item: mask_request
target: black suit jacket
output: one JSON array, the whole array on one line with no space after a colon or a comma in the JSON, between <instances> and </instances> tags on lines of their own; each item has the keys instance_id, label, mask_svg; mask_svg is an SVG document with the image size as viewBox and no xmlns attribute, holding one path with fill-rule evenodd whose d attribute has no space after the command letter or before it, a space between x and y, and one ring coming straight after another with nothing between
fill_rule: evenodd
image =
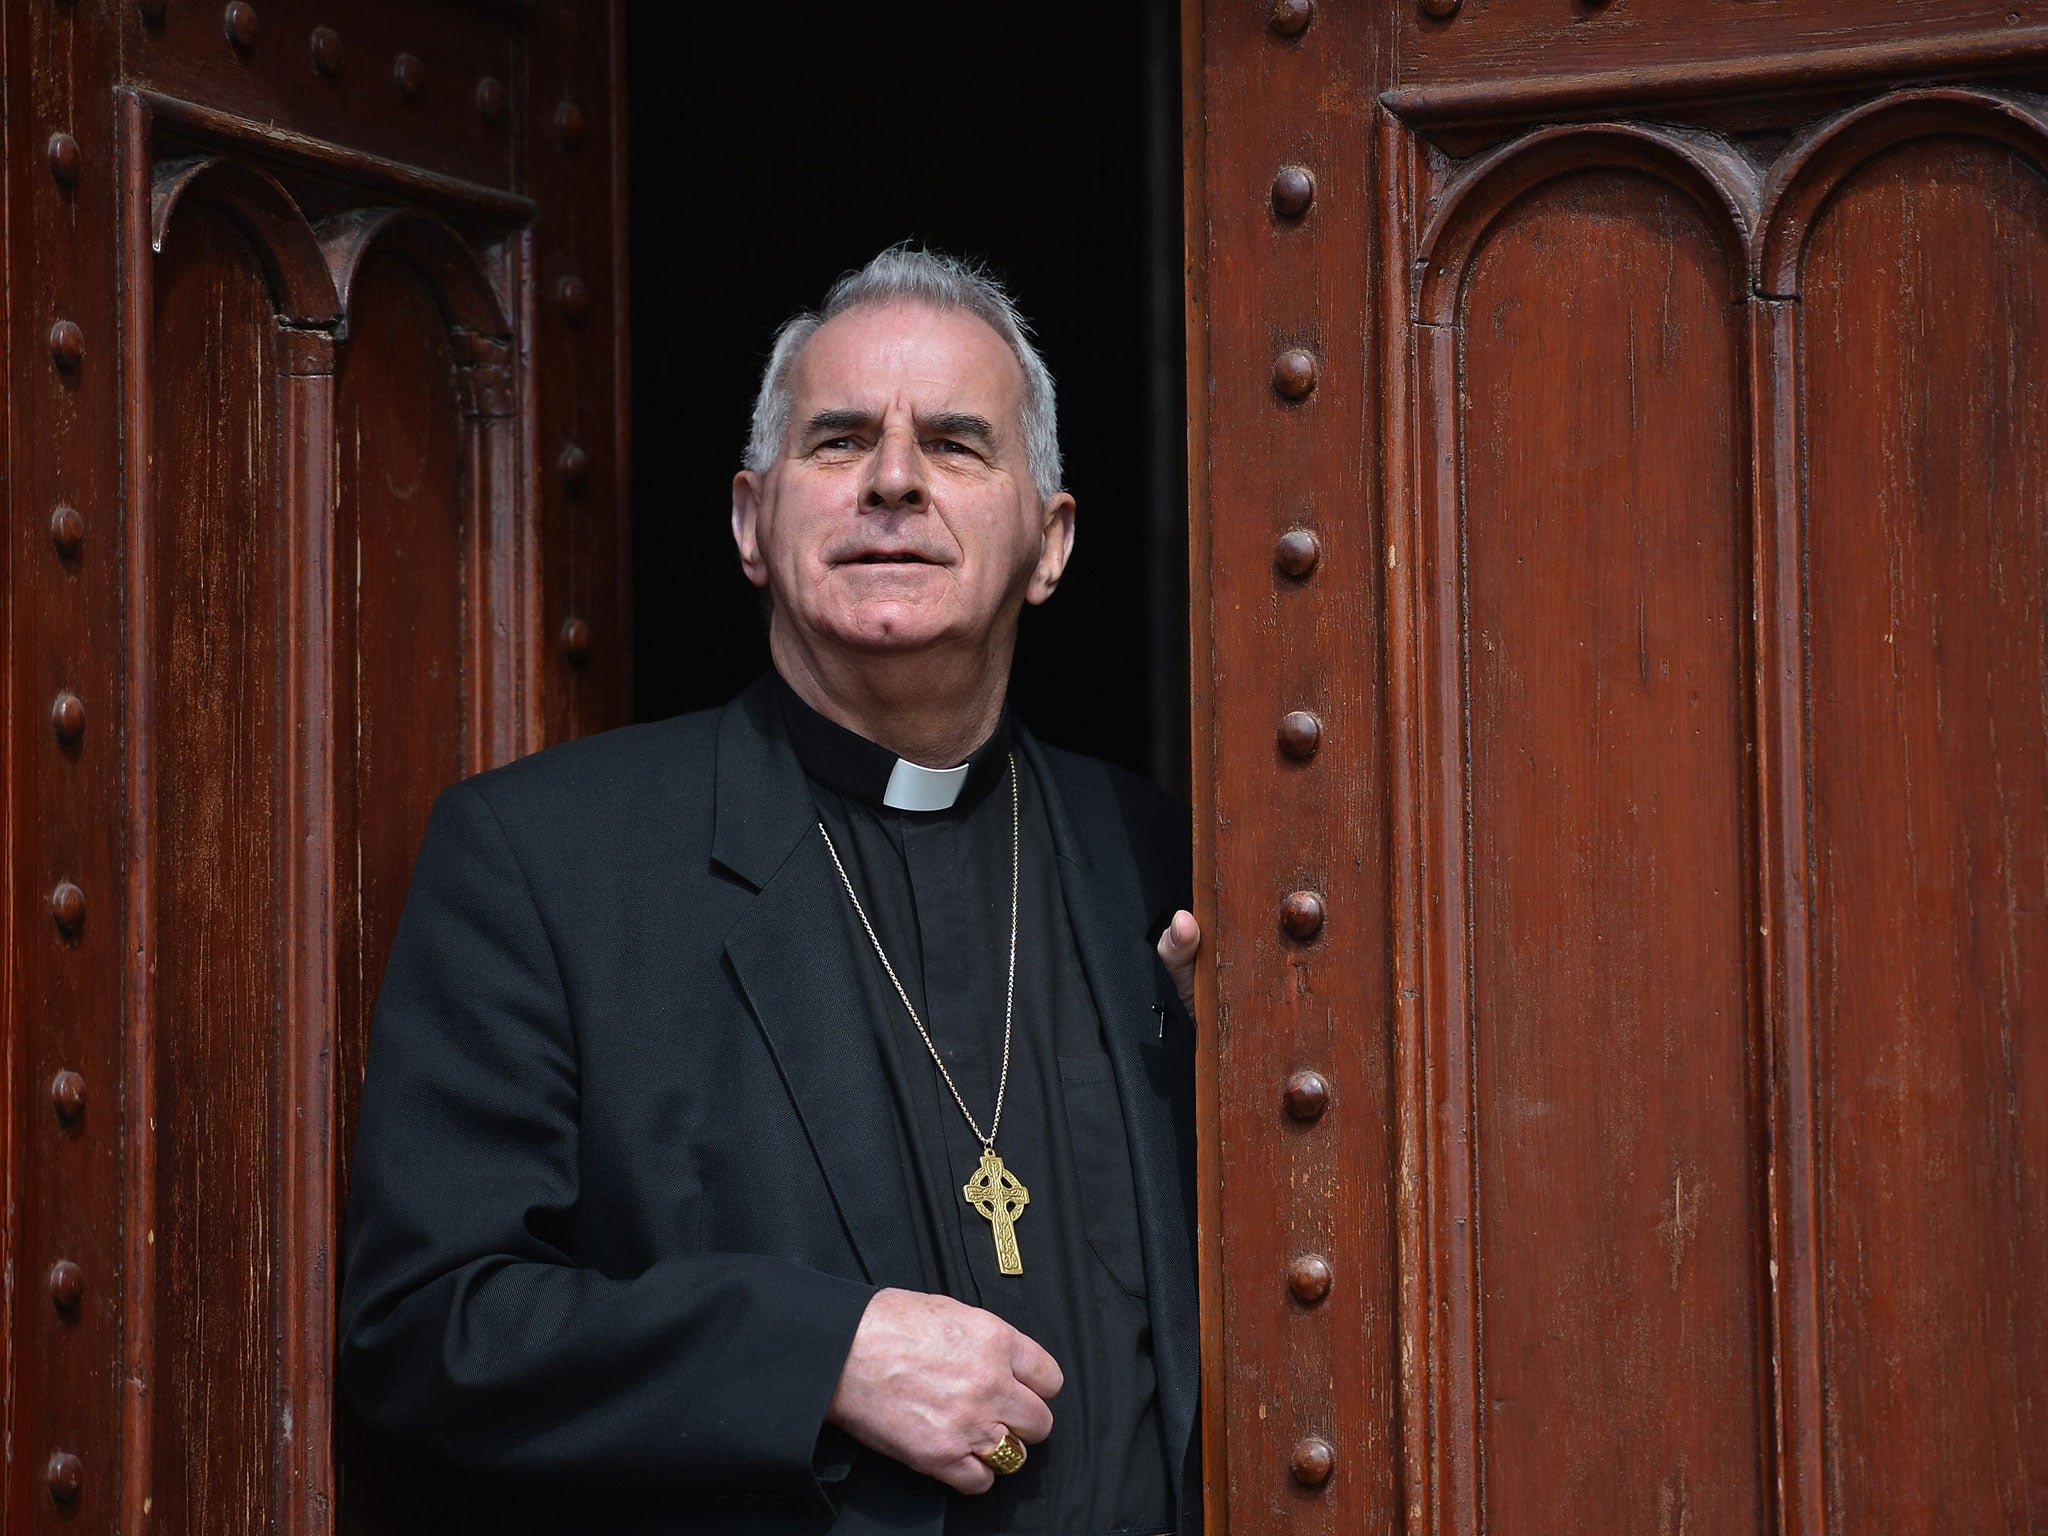
<instances>
[{"instance_id":1,"label":"black suit jacket","mask_svg":"<svg viewBox=\"0 0 2048 1536\"><path fill-rule=\"evenodd\" d=\"M923 1288L888 1104L838 886L771 692L759 684L726 708L565 744L451 788L435 804L378 1005L353 1166L341 1315L341 1370L351 1404L375 1428L437 1458L438 1519L554 1530L939 1531L945 1490L820 1425L861 1313L876 1287ZM1181 1486L1191 1490L1197 1372L1190 1028L1152 944L1159 920L1189 894L1186 813L1137 778L1018 736L1044 790L1066 901L1119 1084L1136 1179L1163 1423Z\"/></svg>"}]
</instances>

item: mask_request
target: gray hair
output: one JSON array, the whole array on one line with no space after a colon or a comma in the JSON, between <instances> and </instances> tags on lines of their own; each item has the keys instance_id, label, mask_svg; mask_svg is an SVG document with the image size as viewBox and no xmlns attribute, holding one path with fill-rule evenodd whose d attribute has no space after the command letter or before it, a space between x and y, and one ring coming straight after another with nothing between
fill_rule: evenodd
<instances>
[{"instance_id":1,"label":"gray hair","mask_svg":"<svg viewBox=\"0 0 2048 1536\"><path fill-rule=\"evenodd\" d=\"M1053 378L1030 340L1030 328L1007 291L981 265L941 252L900 244L883 251L862 268L837 279L819 310L798 312L777 331L754 405L744 467L764 474L783 453L794 405L790 374L804 346L824 323L856 307L911 301L939 311L963 310L987 323L1010 348L1022 369L1025 385L1020 414L1028 467L1041 500L1048 500L1062 489L1062 464L1058 439Z\"/></svg>"}]
</instances>

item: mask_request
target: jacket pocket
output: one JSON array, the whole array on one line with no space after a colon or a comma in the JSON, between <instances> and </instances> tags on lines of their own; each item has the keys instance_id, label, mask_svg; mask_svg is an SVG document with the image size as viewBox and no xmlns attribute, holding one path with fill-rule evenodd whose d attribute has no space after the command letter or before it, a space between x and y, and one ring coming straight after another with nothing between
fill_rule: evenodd
<instances>
[{"instance_id":1,"label":"jacket pocket","mask_svg":"<svg viewBox=\"0 0 2048 1536\"><path fill-rule=\"evenodd\" d=\"M1105 1054L1060 1055L1059 1062L1063 1100L1083 1210L1084 1227L1089 1245L1120 1288L1133 1297L1144 1298L1147 1292L1133 1175L1121 1104L1109 1057Z\"/></svg>"}]
</instances>

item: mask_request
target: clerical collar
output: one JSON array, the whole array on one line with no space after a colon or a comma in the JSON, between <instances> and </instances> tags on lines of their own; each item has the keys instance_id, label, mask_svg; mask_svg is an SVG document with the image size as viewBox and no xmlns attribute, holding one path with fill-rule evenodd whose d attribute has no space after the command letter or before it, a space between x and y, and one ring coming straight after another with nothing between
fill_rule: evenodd
<instances>
[{"instance_id":1,"label":"clerical collar","mask_svg":"<svg viewBox=\"0 0 2048 1536\"><path fill-rule=\"evenodd\" d=\"M1012 727L1007 706L990 736L962 764L937 770L912 763L812 709L777 673L773 681L793 748L806 774L840 793L878 807L920 812L944 811L977 800L1003 778L1012 744Z\"/></svg>"}]
</instances>

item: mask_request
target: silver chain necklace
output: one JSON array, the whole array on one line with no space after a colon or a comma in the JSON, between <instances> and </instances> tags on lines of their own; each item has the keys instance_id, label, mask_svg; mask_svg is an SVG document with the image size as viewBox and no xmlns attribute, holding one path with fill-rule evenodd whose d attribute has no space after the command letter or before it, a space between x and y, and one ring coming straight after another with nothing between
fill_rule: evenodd
<instances>
[{"instance_id":1,"label":"silver chain necklace","mask_svg":"<svg viewBox=\"0 0 2048 1536\"><path fill-rule=\"evenodd\" d=\"M1022 1274L1022 1264L1013 1224L1029 1201L1029 1193L994 1150L1006 1095L1011 1052L1020 907L1020 801L1014 753L1007 758L1012 804L1012 906L1002 1059L998 1091L990 1127L983 1133L902 983L860 901L828 829L820 819L818 827L839 878L879 960L955 1102L983 1150L980 1168L962 1191L966 1202L992 1224L1000 1273Z\"/></svg>"}]
</instances>

